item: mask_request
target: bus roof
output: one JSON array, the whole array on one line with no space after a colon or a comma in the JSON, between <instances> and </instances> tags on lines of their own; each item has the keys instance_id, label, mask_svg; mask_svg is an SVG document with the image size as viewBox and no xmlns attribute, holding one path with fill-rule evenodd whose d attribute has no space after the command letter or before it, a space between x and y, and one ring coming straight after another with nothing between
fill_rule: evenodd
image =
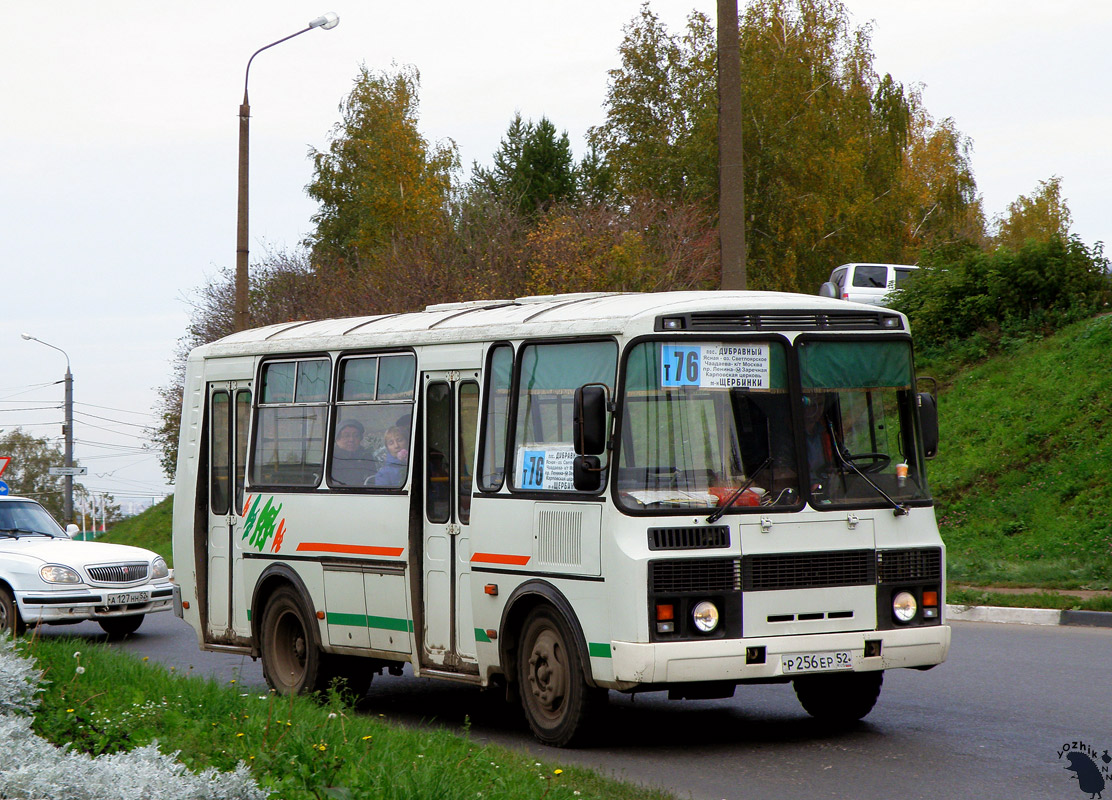
<instances>
[{"instance_id":1,"label":"bus roof","mask_svg":"<svg viewBox=\"0 0 1112 800\"><path fill-rule=\"evenodd\" d=\"M894 329L907 331L906 321L895 311L811 295L774 292L689 291L653 293L579 293L432 305L418 312L283 323L238 332L195 350L194 357L222 357L252 354L518 339L538 337L583 336L651 333L659 317L709 313L725 322L702 330L751 331L761 326L747 326L737 315L772 316L782 321L773 330L785 331L815 329L814 319L832 317L861 319L854 330L880 329L883 317L901 319ZM736 311L733 316L717 316Z\"/></svg>"}]
</instances>

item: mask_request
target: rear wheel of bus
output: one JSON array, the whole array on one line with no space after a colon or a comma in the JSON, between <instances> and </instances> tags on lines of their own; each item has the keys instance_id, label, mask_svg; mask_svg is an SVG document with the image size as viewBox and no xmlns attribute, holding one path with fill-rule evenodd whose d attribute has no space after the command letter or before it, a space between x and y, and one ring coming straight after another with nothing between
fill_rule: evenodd
<instances>
[{"instance_id":1,"label":"rear wheel of bus","mask_svg":"<svg viewBox=\"0 0 1112 800\"><path fill-rule=\"evenodd\" d=\"M580 743L585 737L587 722L605 706L607 690L589 686L586 681L584 667L567 622L551 606L539 606L530 612L523 625L517 662L517 668L521 699L526 717L535 735L542 743L559 747Z\"/></svg>"},{"instance_id":2,"label":"rear wheel of bus","mask_svg":"<svg viewBox=\"0 0 1112 800\"><path fill-rule=\"evenodd\" d=\"M860 720L871 711L879 697L883 680L883 671L812 675L795 678L793 682L797 698L805 710L812 716L821 721L838 724L847 724Z\"/></svg>"}]
</instances>

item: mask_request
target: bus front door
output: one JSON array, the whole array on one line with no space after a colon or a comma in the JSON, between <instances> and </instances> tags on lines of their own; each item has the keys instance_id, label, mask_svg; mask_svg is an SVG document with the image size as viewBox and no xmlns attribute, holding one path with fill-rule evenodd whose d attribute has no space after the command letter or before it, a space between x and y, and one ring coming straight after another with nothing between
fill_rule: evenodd
<instances>
[{"instance_id":1,"label":"bus front door","mask_svg":"<svg viewBox=\"0 0 1112 800\"><path fill-rule=\"evenodd\" d=\"M425 666L477 674L476 641L472 620L469 522L479 400L479 385L470 372L464 374L454 371L423 372L424 411L423 464L423 620L421 662Z\"/></svg>"},{"instance_id":2,"label":"bus front door","mask_svg":"<svg viewBox=\"0 0 1112 800\"><path fill-rule=\"evenodd\" d=\"M242 627L246 625L246 605L242 597L242 582L235 579L241 571L241 548L237 547L236 536L241 520L244 497L244 477L251 404L250 382L222 381L208 384L208 430L208 529L206 601L203 605L207 616L206 641L229 643L235 639L234 627L238 621Z\"/></svg>"}]
</instances>

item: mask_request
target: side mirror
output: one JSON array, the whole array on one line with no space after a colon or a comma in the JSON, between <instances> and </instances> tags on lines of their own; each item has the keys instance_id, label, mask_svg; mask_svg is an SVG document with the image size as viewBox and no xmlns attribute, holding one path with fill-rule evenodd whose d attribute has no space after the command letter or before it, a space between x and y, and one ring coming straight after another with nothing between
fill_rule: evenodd
<instances>
[{"instance_id":1,"label":"side mirror","mask_svg":"<svg viewBox=\"0 0 1112 800\"><path fill-rule=\"evenodd\" d=\"M839 299L839 295L837 287L833 282L827 281L822 284L818 292L819 296L835 299Z\"/></svg>"},{"instance_id":2,"label":"side mirror","mask_svg":"<svg viewBox=\"0 0 1112 800\"><path fill-rule=\"evenodd\" d=\"M918 397L918 405L921 429L923 438L924 451L926 458L933 458L937 453L939 442L939 430L937 406L934 395L929 392L919 392Z\"/></svg>"},{"instance_id":3,"label":"side mirror","mask_svg":"<svg viewBox=\"0 0 1112 800\"><path fill-rule=\"evenodd\" d=\"M577 456L600 455L606 451L606 429L607 395L606 387L600 384L587 384L575 389L573 416L573 437L574 449Z\"/></svg>"},{"instance_id":4,"label":"side mirror","mask_svg":"<svg viewBox=\"0 0 1112 800\"><path fill-rule=\"evenodd\" d=\"M573 483L575 491L590 492L597 492L602 486L602 467L599 457L591 455L577 455L573 461Z\"/></svg>"},{"instance_id":5,"label":"side mirror","mask_svg":"<svg viewBox=\"0 0 1112 800\"><path fill-rule=\"evenodd\" d=\"M80 535L81 532L79 526L73 523L71 523L66 526L66 533L71 539L76 538Z\"/></svg>"}]
</instances>

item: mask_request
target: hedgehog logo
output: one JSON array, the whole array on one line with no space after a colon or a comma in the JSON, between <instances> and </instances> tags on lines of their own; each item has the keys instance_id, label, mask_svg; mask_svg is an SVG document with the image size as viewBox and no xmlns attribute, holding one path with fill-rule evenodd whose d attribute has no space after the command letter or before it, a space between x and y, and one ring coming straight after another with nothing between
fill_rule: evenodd
<instances>
[{"instance_id":1,"label":"hedgehog logo","mask_svg":"<svg viewBox=\"0 0 1112 800\"><path fill-rule=\"evenodd\" d=\"M1079 790L1092 800L1103 800L1103 791L1112 784L1112 757L1107 749L1096 748L1080 740L1064 743L1057 753L1059 760L1065 759L1068 763L1063 769L1071 773L1070 779L1076 781Z\"/></svg>"},{"instance_id":2,"label":"hedgehog logo","mask_svg":"<svg viewBox=\"0 0 1112 800\"><path fill-rule=\"evenodd\" d=\"M1100 800L1106 785L1100 770L1090 756L1080 752L1070 752L1066 756L1070 764L1065 769L1075 773L1072 778L1077 780L1080 790L1088 795L1091 800Z\"/></svg>"}]
</instances>

